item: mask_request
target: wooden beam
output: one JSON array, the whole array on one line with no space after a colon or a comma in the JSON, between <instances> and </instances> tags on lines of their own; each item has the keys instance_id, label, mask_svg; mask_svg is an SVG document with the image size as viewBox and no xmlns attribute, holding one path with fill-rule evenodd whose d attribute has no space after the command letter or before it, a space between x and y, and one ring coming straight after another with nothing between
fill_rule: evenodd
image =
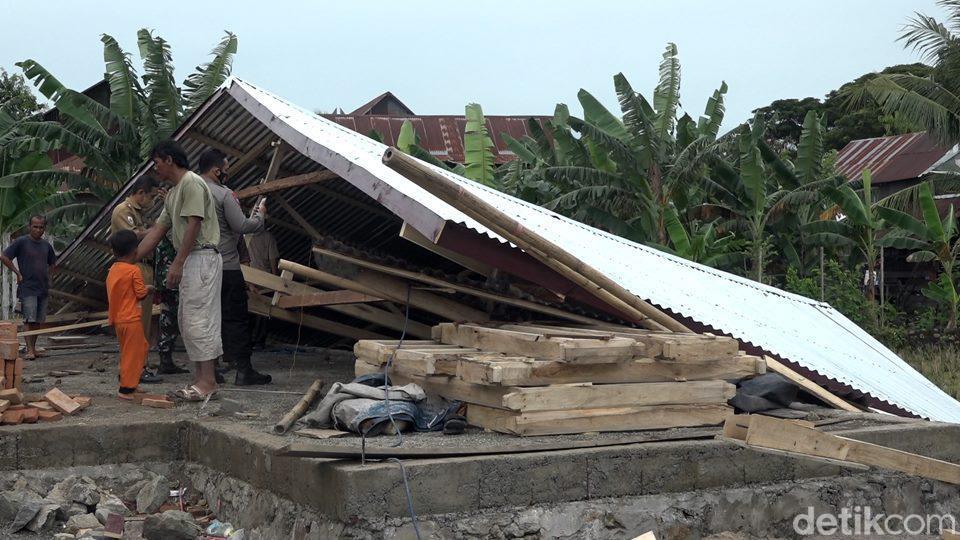
<instances>
[{"instance_id":1,"label":"wooden beam","mask_svg":"<svg viewBox=\"0 0 960 540\"><path fill-rule=\"evenodd\" d=\"M321 239L322 235L286 201L284 197L278 193L274 193L272 199L278 203L288 215L292 218L312 237L317 240Z\"/></svg>"},{"instance_id":2,"label":"wooden beam","mask_svg":"<svg viewBox=\"0 0 960 540\"><path fill-rule=\"evenodd\" d=\"M201 133L196 130L192 130L185 135L205 145L217 149L234 158L240 158L244 153L240 150L219 141Z\"/></svg>"},{"instance_id":3,"label":"wooden beam","mask_svg":"<svg viewBox=\"0 0 960 540\"><path fill-rule=\"evenodd\" d=\"M375 296L402 303L407 302L408 292L410 305L453 321L489 321L489 316L485 313L432 293L411 288L407 282L392 277L362 269L350 278L346 278L285 260L280 260L279 267L293 272L298 275L333 286Z\"/></svg>"},{"instance_id":4,"label":"wooden beam","mask_svg":"<svg viewBox=\"0 0 960 540\"><path fill-rule=\"evenodd\" d=\"M85 305L99 309L101 309L107 305L103 302L99 301L95 299L64 292L54 289L50 289L49 292L50 295L69 300L76 303Z\"/></svg>"},{"instance_id":5,"label":"wooden beam","mask_svg":"<svg viewBox=\"0 0 960 540\"><path fill-rule=\"evenodd\" d=\"M112 249L107 245L92 238L87 238L82 240L82 244L92 248L96 250L109 255L113 255Z\"/></svg>"},{"instance_id":6,"label":"wooden beam","mask_svg":"<svg viewBox=\"0 0 960 540\"><path fill-rule=\"evenodd\" d=\"M405 321L403 314L395 314L367 305L330 305L323 308L400 332L405 328L409 335L420 338L429 338L431 333L431 327L413 320ZM324 292L319 289L300 283L284 280L278 276L242 264L241 268L247 283L292 295Z\"/></svg>"},{"instance_id":7,"label":"wooden beam","mask_svg":"<svg viewBox=\"0 0 960 540\"><path fill-rule=\"evenodd\" d=\"M853 412L859 412L860 410L837 396L828 391L816 383L801 375L789 367L773 358L768 356L764 356L767 370L777 373L785 377L801 388L835 408Z\"/></svg>"},{"instance_id":8,"label":"wooden beam","mask_svg":"<svg viewBox=\"0 0 960 540\"><path fill-rule=\"evenodd\" d=\"M248 310L256 314L285 321L294 324L301 324L306 327L336 335L357 339L387 339L383 335L357 328L304 313L295 313L276 307L270 306L269 300L250 292L248 303Z\"/></svg>"},{"instance_id":9,"label":"wooden beam","mask_svg":"<svg viewBox=\"0 0 960 540\"><path fill-rule=\"evenodd\" d=\"M79 323L64 325L47 327L35 330L19 332L17 334L18 336L27 336L42 335L54 333L58 333L85 328L109 326L109 319L105 318ZM158 315L161 311L161 306L153 306L152 315ZM106 315L106 312L90 314L93 315Z\"/></svg>"},{"instance_id":10,"label":"wooden beam","mask_svg":"<svg viewBox=\"0 0 960 540\"><path fill-rule=\"evenodd\" d=\"M401 227L399 236L404 239L474 272L489 278L493 274L494 268L491 266L451 250L441 247L422 234L406 222L404 222Z\"/></svg>"},{"instance_id":11,"label":"wooden beam","mask_svg":"<svg viewBox=\"0 0 960 540\"><path fill-rule=\"evenodd\" d=\"M339 290L335 291L327 291L303 295L282 296L275 305L282 308L287 308L317 306L325 306L343 304L353 304L383 301L383 299L373 296L363 294L347 290Z\"/></svg>"},{"instance_id":12,"label":"wooden beam","mask_svg":"<svg viewBox=\"0 0 960 540\"><path fill-rule=\"evenodd\" d=\"M245 188L237 192L238 198L242 200L263 195L274 192L315 183L339 177L331 171L326 170L322 170L273 180L269 182Z\"/></svg>"},{"instance_id":13,"label":"wooden beam","mask_svg":"<svg viewBox=\"0 0 960 540\"><path fill-rule=\"evenodd\" d=\"M234 162L229 164L234 174L239 173L244 167L257 158L269 147L276 141L275 135L271 134L241 156Z\"/></svg>"},{"instance_id":14,"label":"wooden beam","mask_svg":"<svg viewBox=\"0 0 960 540\"><path fill-rule=\"evenodd\" d=\"M954 484L960 484L960 465L882 446L822 432L816 429L791 422L761 415L751 415L745 443L749 445L850 462L897 471Z\"/></svg>"},{"instance_id":15,"label":"wooden beam","mask_svg":"<svg viewBox=\"0 0 960 540\"><path fill-rule=\"evenodd\" d=\"M83 319L99 319L109 316L107 311L92 312L90 311L80 311L78 312L60 313L52 315L48 315L45 319L45 323L73 321Z\"/></svg>"},{"instance_id":16,"label":"wooden beam","mask_svg":"<svg viewBox=\"0 0 960 540\"><path fill-rule=\"evenodd\" d=\"M590 324L598 322L594 319L573 313L554 307L527 300L514 298L451 282L416 272L391 267L348 256L337 252L320 248L313 248L314 252L324 256L347 262L369 270L438 287L449 289L462 293L552 316L585 324Z\"/></svg>"}]
</instances>

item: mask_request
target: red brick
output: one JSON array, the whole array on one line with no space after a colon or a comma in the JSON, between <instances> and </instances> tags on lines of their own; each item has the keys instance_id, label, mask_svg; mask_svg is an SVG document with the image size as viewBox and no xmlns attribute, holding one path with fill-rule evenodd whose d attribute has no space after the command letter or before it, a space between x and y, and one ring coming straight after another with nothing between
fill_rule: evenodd
<instances>
[{"instance_id":1,"label":"red brick","mask_svg":"<svg viewBox=\"0 0 960 540\"><path fill-rule=\"evenodd\" d=\"M53 388L45 394L45 399L57 410L65 414L71 414L77 411L81 408L79 404L58 388Z\"/></svg>"}]
</instances>

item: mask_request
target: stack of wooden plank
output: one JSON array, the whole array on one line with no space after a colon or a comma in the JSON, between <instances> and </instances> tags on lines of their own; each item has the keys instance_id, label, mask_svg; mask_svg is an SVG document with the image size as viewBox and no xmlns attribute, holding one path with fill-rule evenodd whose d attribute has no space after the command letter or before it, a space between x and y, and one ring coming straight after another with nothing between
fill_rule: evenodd
<instances>
[{"instance_id":1,"label":"stack of wooden plank","mask_svg":"<svg viewBox=\"0 0 960 540\"><path fill-rule=\"evenodd\" d=\"M23 367L23 361L19 355L19 344L17 334L17 327L16 323L9 321L0 321L0 359L3 363L3 371L0 377L2 380L2 388L7 389L20 388L22 379Z\"/></svg>"},{"instance_id":2,"label":"stack of wooden plank","mask_svg":"<svg viewBox=\"0 0 960 540\"><path fill-rule=\"evenodd\" d=\"M617 327L570 327L484 323L480 324L443 323L433 328L433 340L405 340L399 349L396 340L360 340L355 347L357 375L379 372L392 355L393 363L390 372L395 383L416 382L428 392L468 403L468 421L473 425L516 435L535 435L605 431L620 431L720 424L733 411L725 402L735 394L734 381L765 372L764 360L739 352L737 340L705 334L682 334Z\"/></svg>"}]
</instances>

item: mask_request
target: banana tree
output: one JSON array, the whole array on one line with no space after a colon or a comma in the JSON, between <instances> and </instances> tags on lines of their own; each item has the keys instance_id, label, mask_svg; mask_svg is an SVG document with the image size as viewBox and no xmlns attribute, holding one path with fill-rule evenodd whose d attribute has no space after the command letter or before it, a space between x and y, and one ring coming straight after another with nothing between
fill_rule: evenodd
<instances>
[{"instance_id":1,"label":"banana tree","mask_svg":"<svg viewBox=\"0 0 960 540\"><path fill-rule=\"evenodd\" d=\"M875 290L873 285L877 280L877 265L880 247L905 247L908 242L903 231L892 222L888 228L884 219L881 206L875 204L872 191L872 180L870 171L865 169L862 174L862 189L858 192L849 184L824 188L824 193L835 206L825 214L829 218L804 225L804 230L812 244L830 248L842 248L851 250L851 260L866 262L866 271L865 275L866 287L865 295L871 310L871 319L875 325L877 321Z\"/></svg>"},{"instance_id":2,"label":"banana tree","mask_svg":"<svg viewBox=\"0 0 960 540\"><path fill-rule=\"evenodd\" d=\"M0 178L0 183L43 182L48 184L61 180L93 210L98 209L113 196L158 141L168 137L189 113L212 94L228 78L237 48L237 37L229 32L213 50L213 58L185 80L186 91L182 91L174 82L171 49L166 41L145 29L138 32L138 47L143 63L143 75L139 78L128 53L124 52L115 39L105 34L101 37L106 77L110 87L110 103L106 107L81 93L68 88L35 60L26 60L17 64L43 95L53 103L59 114L58 121L26 121L18 124L17 132L43 142L53 149L64 150L83 159L85 168L79 175L51 169L24 171L7 171ZM86 212L77 218L84 223L91 212Z\"/></svg>"},{"instance_id":3,"label":"banana tree","mask_svg":"<svg viewBox=\"0 0 960 540\"><path fill-rule=\"evenodd\" d=\"M480 105L476 103L471 103L465 106L466 123L464 135L464 154L465 164L464 173L466 177L491 187L497 187L495 180L494 146L486 128L486 121Z\"/></svg>"},{"instance_id":4,"label":"banana tree","mask_svg":"<svg viewBox=\"0 0 960 540\"><path fill-rule=\"evenodd\" d=\"M730 268L741 262L743 256L741 252L741 241L732 232L718 236L714 223L702 223L698 221L691 221L686 227L680 219L675 209L670 207L665 215L665 223L670 242L670 246L654 243L648 243L653 247L704 265L717 268Z\"/></svg>"},{"instance_id":5,"label":"banana tree","mask_svg":"<svg viewBox=\"0 0 960 540\"><path fill-rule=\"evenodd\" d=\"M948 330L954 330L957 325L958 293L954 281L954 267L960 252L960 241L957 241L957 226L953 205L949 207L946 218L942 219L934 200L933 190L929 182L923 182L919 189L919 199L923 220L919 220L911 215L891 208L879 207L877 212L887 222L905 231L909 235L898 239L898 247L918 250L907 257L909 262L937 262L942 270L938 279L922 292L927 296L945 304L949 307Z\"/></svg>"}]
</instances>

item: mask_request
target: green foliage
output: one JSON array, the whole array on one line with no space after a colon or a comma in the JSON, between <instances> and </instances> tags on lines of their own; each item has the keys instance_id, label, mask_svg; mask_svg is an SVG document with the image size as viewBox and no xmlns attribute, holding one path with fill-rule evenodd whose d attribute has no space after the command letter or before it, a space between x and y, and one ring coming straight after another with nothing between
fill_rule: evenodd
<instances>
[{"instance_id":1,"label":"green foliage","mask_svg":"<svg viewBox=\"0 0 960 540\"><path fill-rule=\"evenodd\" d=\"M494 145L487 131L486 122L480 104L472 103L465 106L466 123L464 138L465 167L464 172L466 177L488 186L496 187L494 172Z\"/></svg>"},{"instance_id":2,"label":"green foliage","mask_svg":"<svg viewBox=\"0 0 960 540\"><path fill-rule=\"evenodd\" d=\"M23 119L8 128L16 136L6 142L0 136L0 151L20 151L7 147L15 139L21 148L28 143L36 148L61 149L83 158L86 169L77 175L44 167L21 170L8 169L0 172L0 186L32 186L11 197L19 197L19 205L34 211L43 210L60 218L56 222L65 226L83 223L116 193L157 142L170 136L188 114L210 96L229 77L233 56L237 49L236 37L230 33L213 49L213 59L187 78L184 93L175 82L171 49L166 41L147 30L139 30L138 45L144 73L139 76L130 57L112 36L102 35L105 78L111 89L110 103L106 107L81 93L68 88L35 60L25 60L17 64L42 95L53 103L58 113L57 121ZM41 187L67 185L67 190L44 191Z\"/></svg>"},{"instance_id":3,"label":"green foliage","mask_svg":"<svg viewBox=\"0 0 960 540\"><path fill-rule=\"evenodd\" d=\"M23 77L17 74L9 75L6 70L0 68L0 109L4 110L13 120L19 120L27 117L43 109Z\"/></svg>"}]
</instances>

